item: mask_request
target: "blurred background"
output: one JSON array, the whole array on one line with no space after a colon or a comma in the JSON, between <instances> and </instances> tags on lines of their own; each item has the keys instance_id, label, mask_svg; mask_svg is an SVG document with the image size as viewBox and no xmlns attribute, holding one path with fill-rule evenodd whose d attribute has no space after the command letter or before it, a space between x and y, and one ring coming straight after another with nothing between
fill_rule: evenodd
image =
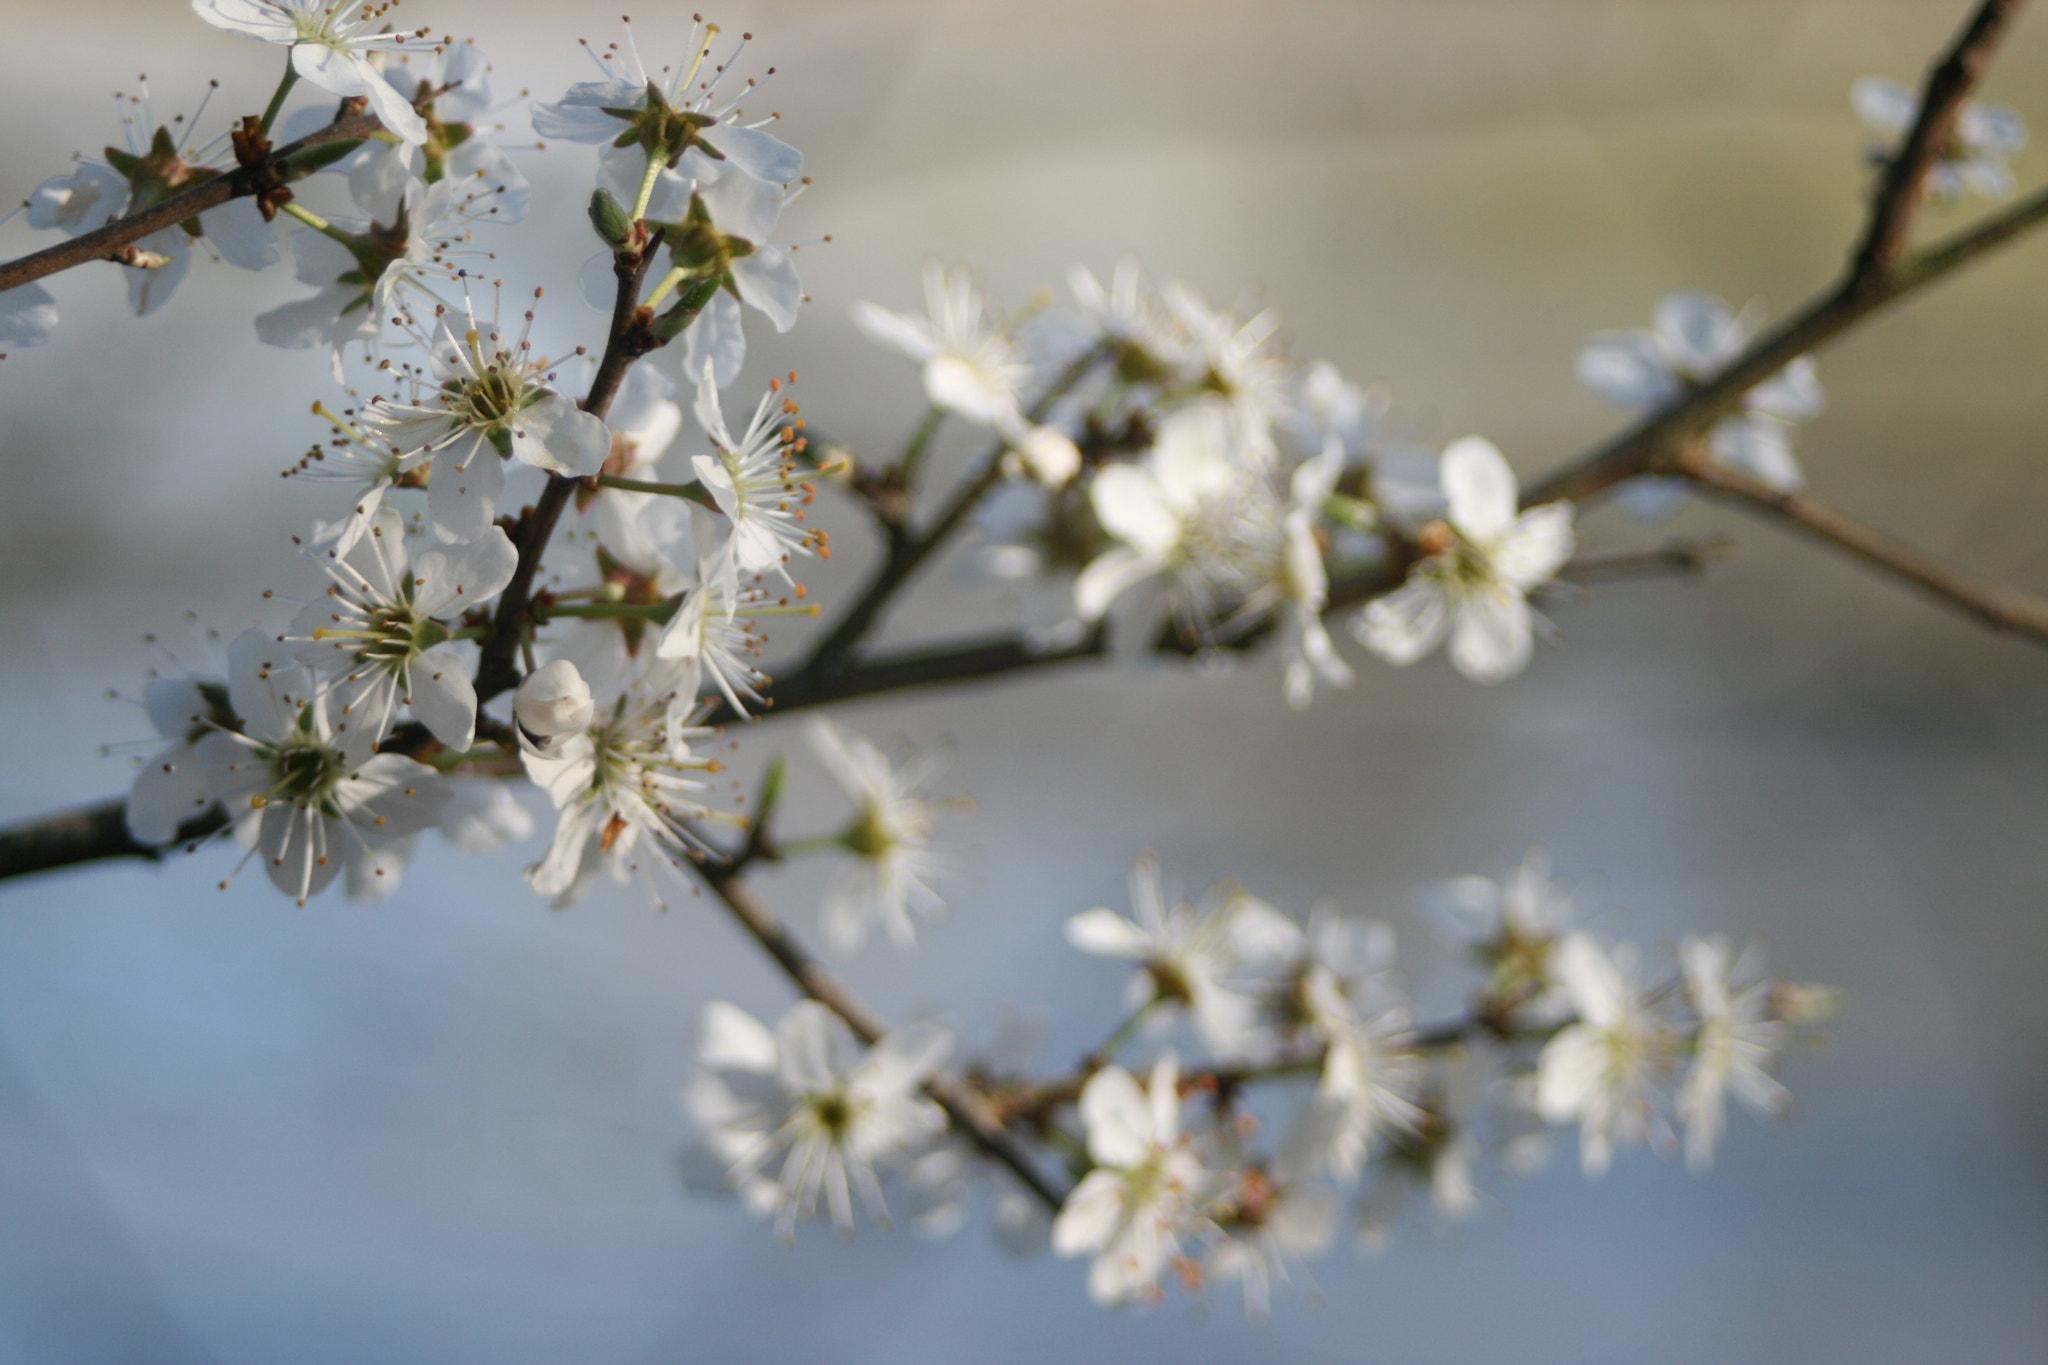
<instances>
[{"instance_id":1,"label":"blurred background","mask_svg":"<svg viewBox=\"0 0 2048 1365\"><path fill-rule=\"evenodd\" d=\"M1320 895L1396 924L1427 1006L1455 1003L1415 891L1460 872L1501 873L1544 844L1594 930L1660 948L1689 930L1762 938L1778 971L1847 988L1832 1052L1788 1061L1799 1109L1781 1125L1737 1117L1710 1178L1638 1152L1588 1184L1569 1138L1535 1178L1488 1177L1478 1218L1445 1230L1416 1219L1378 1260L1338 1253L1259 1330L1243 1325L1231 1291L1141 1314L1091 1308L1079 1263L1007 1260L978 1226L945 1245L863 1225L854 1244L808 1225L789 1251L731 1202L684 1192L677 1171L699 1009L716 996L774 1018L789 990L710 907L606 887L571 912L549 913L518 876L540 845L475 860L430 841L387 903L292 906L220 848L165 867L105 866L0 886L0 1361L1241 1359L2024 1361L2048 1347L2048 1069L2048 660L1720 508L1647 527L1606 508L1585 519L1589 552L1727 529L1740 549L1702 581L1604 585L1555 610L1561 642L1505 688L1468 685L1437 658L1401 672L1362 659L1358 686L1289 714L1270 659L1222 672L1096 669L845 707L838 717L889 747L949 746L943 789L978 803L947 830L964 868L913 954L877 944L842 968L887 1015L937 1012L983 1043L1005 1003L1045 1022L1045 1066L1063 1065L1114 1022L1121 971L1063 946L1066 916L1123 899L1129 861L1148 848L1190 889L1229 874L1297 913ZM817 183L787 216L813 303L788 338L757 330L742 393L794 366L808 418L863 451L889 450L921 411L915 372L853 332L855 299L916 311L923 259L969 262L1011 307L1135 249L1153 274L1283 310L1291 352L1388 385L1407 429L1435 440L1486 433L1527 478L1565 461L1619 425L1570 375L1590 332L1644 326L1662 293L1689 286L1782 314L1829 280L1858 224L1866 139L1847 92L1866 73L1913 81L1964 16L1963 2L1418 3L813 2L735 5L708 17L757 36L747 60ZM53 344L0 363L0 820L124 790L130 762L98 746L150 735L133 697L190 610L227 635L260 617L259 590L313 591L287 537L331 510L329 490L277 477L320 432L307 405L334 396L324 355L259 347L248 318L307 290L200 261L166 310L137 323L109 267L52 280L64 317ZM1815 492L1928 548L2036 591L2048 590L2048 242L2025 241L1820 355L1830 409L1799 437ZM147 71L158 119L191 109L215 76L214 118L262 107L280 54L205 26L178 3L0 4L11 36L0 62L0 197L12 200L120 135L106 95ZM523 155L537 212L489 242L511 287L550 286L536 336L557 351L602 334L577 298L590 154L569 146ZM420 0L401 17L483 42L500 97L557 97L617 29L554 4ZM2048 129L2048 14L2023 14L1983 91ZM978 625L1012 608L940 567L892 622L899 639ZM840 557L808 582L829 605L867 549L851 508L830 522ZM824 867L764 877L767 895L807 932ZM687 14L636 13L644 50L680 50ZM773 721L740 739L741 775L796 738ZM842 809L822 794L796 804L792 831L836 827ZM0 228L7 257L56 238ZM1976 203L1925 215L1930 231L1965 223Z\"/></svg>"}]
</instances>

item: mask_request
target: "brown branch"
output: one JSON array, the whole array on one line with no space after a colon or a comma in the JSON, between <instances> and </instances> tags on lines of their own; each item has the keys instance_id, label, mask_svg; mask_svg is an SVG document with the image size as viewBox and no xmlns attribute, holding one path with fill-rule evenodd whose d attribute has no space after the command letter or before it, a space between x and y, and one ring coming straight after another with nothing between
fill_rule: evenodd
<instances>
[{"instance_id":1,"label":"brown branch","mask_svg":"<svg viewBox=\"0 0 2048 1365\"><path fill-rule=\"evenodd\" d=\"M804 994L840 1016L863 1043L871 1046L890 1031L885 1022L832 975L774 915L743 880L726 867L700 863L694 870L737 920ZM1057 1213L1066 1197L1039 1172L1029 1152L1003 1125L980 1092L938 1077L924 1084L926 1091L970 1141L1008 1168L1050 1210Z\"/></svg>"},{"instance_id":2,"label":"brown branch","mask_svg":"<svg viewBox=\"0 0 2048 1365\"><path fill-rule=\"evenodd\" d=\"M2040 191L1919 252L1900 256L1912 196L1881 189L1874 201L1864 244L1839 282L1753 344L1720 373L1524 491L1524 507L1562 499L1585 501L1629 478L1645 473L1670 472L1681 455L1721 418L1737 409L1746 394L1801 356L1813 352L1888 304L1922 289L2048 218L2048 190ZM1943 98L1958 102L1980 73L2018 0L1986 0L1953 48L1948 61L1937 67L1922 98L1923 122L1936 118L1944 106L1931 88L1937 77L1944 80ZM1960 55L1962 76L1943 76ZM1904 150L1893 165L1906 166Z\"/></svg>"},{"instance_id":3,"label":"brown branch","mask_svg":"<svg viewBox=\"0 0 2048 1365\"><path fill-rule=\"evenodd\" d=\"M513 538L519 554L514 575L501 594L493 617L491 633L481 644L476 682L477 706L517 686L521 675L517 663L520 640L530 625L530 605L533 583L552 535L581 478L551 474L538 502L515 523ZM613 264L617 285L605 349L581 408L603 419L633 363L661 344L650 331L639 302L641 287L661 241L660 231L614 253Z\"/></svg>"},{"instance_id":4,"label":"brown branch","mask_svg":"<svg viewBox=\"0 0 2048 1365\"><path fill-rule=\"evenodd\" d=\"M1677 539L1652 549L1574 558L1558 571L1557 580L1578 585L1651 577L1696 575L1732 552L1735 541L1724 534L1694 539Z\"/></svg>"},{"instance_id":5,"label":"brown branch","mask_svg":"<svg viewBox=\"0 0 2048 1365\"><path fill-rule=\"evenodd\" d=\"M1919 589L1930 596L1996 630L2008 631L2040 644L2048 644L2048 601L1978 578L1857 521L1803 494L1784 492L1713 461L1704 451L1693 451L1682 459L1679 471L1700 489L1753 513L1788 524L1870 566Z\"/></svg>"},{"instance_id":6,"label":"brown branch","mask_svg":"<svg viewBox=\"0 0 2048 1365\"><path fill-rule=\"evenodd\" d=\"M1922 89L1917 117L1902 146L1888 161L1875 192L1864 236L1853 258L1852 278L1879 278L1904 254L1913 216L1923 198L1928 175L1953 142L1958 121L1968 94L1979 83L2009 22L2024 0L1985 0L1945 54L1931 70Z\"/></svg>"},{"instance_id":7,"label":"brown branch","mask_svg":"<svg viewBox=\"0 0 2048 1365\"><path fill-rule=\"evenodd\" d=\"M126 824L125 799L115 798L0 828L0 880L104 859L131 857L155 862L189 848L227 826L226 814L218 805L181 824L172 843L157 847L134 840Z\"/></svg>"},{"instance_id":8,"label":"brown branch","mask_svg":"<svg viewBox=\"0 0 2048 1365\"><path fill-rule=\"evenodd\" d=\"M118 259L122 249L145 237L236 198L256 195L310 173L291 166L292 158L305 151L341 141L361 140L383 129L375 114L361 113L341 119L277 151L256 166L237 167L161 201L147 209L38 252L0 264L0 293L93 260Z\"/></svg>"},{"instance_id":9,"label":"brown branch","mask_svg":"<svg viewBox=\"0 0 2048 1365\"><path fill-rule=\"evenodd\" d=\"M799 671L819 678L843 671L895 594L949 537L1002 478L1001 456L1010 447L1004 442L987 453L975 473L962 484L932 521L920 532L909 534L897 523L884 522L888 532L884 558L843 615L809 655ZM1105 348L1097 345L1073 360L1025 415L1029 421L1039 421L1053 404L1108 355Z\"/></svg>"}]
</instances>

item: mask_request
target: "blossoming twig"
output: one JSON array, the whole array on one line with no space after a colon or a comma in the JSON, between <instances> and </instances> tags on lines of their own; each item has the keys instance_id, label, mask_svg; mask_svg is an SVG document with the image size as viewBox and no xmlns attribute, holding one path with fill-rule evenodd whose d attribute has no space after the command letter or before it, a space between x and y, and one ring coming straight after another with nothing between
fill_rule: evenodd
<instances>
[{"instance_id":1,"label":"blossoming twig","mask_svg":"<svg viewBox=\"0 0 2048 1365\"><path fill-rule=\"evenodd\" d=\"M63 242L0 265L0 293L93 260L116 259L120 249L235 198L256 195L310 172L291 166L293 158L309 150L344 141L360 141L383 127L375 114L361 112L339 120L273 152L258 165L240 167L171 196L149 208Z\"/></svg>"},{"instance_id":2,"label":"blossoming twig","mask_svg":"<svg viewBox=\"0 0 2048 1365\"><path fill-rule=\"evenodd\" d=\"M1920 101L1919 114L1901 147L1888 161L1872 202L1866 231L1854 259L1852 279L1875 279L1889 270L1903 254L1914 211L1922 200L1926 178L1953 138L1966 96L1977 84L2009 22L2024 0L1985 0L1953 45L1930 73Z\"/></svg>"}]
</instances>

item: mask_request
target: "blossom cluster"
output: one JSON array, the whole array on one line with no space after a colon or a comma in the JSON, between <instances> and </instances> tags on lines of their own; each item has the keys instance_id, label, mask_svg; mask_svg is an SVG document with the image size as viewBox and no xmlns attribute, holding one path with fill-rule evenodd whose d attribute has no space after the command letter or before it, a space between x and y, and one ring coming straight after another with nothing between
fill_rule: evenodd
<instances>
[{"instance_id":1,"label":"blossom cluster","mask_svg":"<svg viewBox=\"0 0 2048 1365\"><path fill-rule=\"evenodd\" d=\"M1157 1302L1169 1277L1196 1294L1209 1282L1240 1284L1247 1314L1265 1316L1275 1287L1292 1282L1345 1231L1365 1250L1383 1243L1412 1190L1424 1192L1438 1216L1458 1220L1479 1209L1482 1171L1531 1172L1545 1160L1547 1125L1577 1125L1582 1169L1600 1175L1618 1148L1652 1142L1704 1170L1722 1137L1730 1097L1762 1115L1783 1115L1790 1097L1776 1073L1787 1045L1833 1010L1832 991L1767 979L1755 948L1737 954L1722 936L1684 937L1669 978L1641 980L1632 945L1605 946L1571 924L1571 901L1538 849L1503 882L1461 877L1430 893L1440 918L1482 973L1460 1013L1426 1027L1394 959L1393 929L1319 904L1304 923L1231 883L1190 902L1173 895L1153 858L1140 858L1129 878L1134 918L1103 907L1070 918L1066 937L1083 952L1132 962L1123 1023L1069 1080L1026 1081L998 1059L969 1064L960 1076L1070 1152L1074 1183L1054 1217L1038 1213L1036 1242L1063 1257L1089 1257L1088 1294L1103 1306ZM923 1086L942 1073L956 1043L939 1025L925 1021L858 1050L827 1010L805 1001L771 1029L722 1001L704 1010L697 1077L683 1094L712 1174L787 1237L822 1205L843 1232L854 1228L855 1193L874 1218L888 1217L882 1178L893 1174L919 1228L946 1234L962 1226L973 1170ZM1009 1179L992 1173L995 1229L1012 1246L1030 1242ZM1117 1057L1139 1044L1153 1048L1150 1066L1129 1070Z\"/></svg>"},{"instance_id":2,"label":"blossom cluster","mask_svg":"<svg viewBox=\"0 0 2048 1365\"><path fill-rule=\"evenodd\" d=\"M1076 267L1068 305L1007 317L966 269L927 266L924 317L861 303L857 326L918 365L929 411L894 466L813 452L788 374L727 403L744 367L748 311L787 331L804 301L793 245L772 240L803 181L803 155L746 112L736 44L699 19L678 61L647 65L632 38L592 54L598 76L526 111L536 135L592 148L585 295L610 321L600 345L542 346L541 299L490 277L479 235L520 223L533 203L483 54L357 0L192 0L207 24L287 49L285 74L265 115L202 142L199 117L159 125L145 97L124 116L125 145L44 183L28 201L29 226L84 235L253 163L278 183L162 228L118 256L138 314L164 307L197 252L257 270L281 260L280 215L303 296L255 318L262 342L322 352L347 398L313 404L325 429L291 473L343 489L296 540L316 588L291 611L234 637L219 665L151 679L143 701L160 742L136 771L126 811L133 840L157 848L218 822L301 905L338 879L352 896L388 895L423 832L479 852L529 837L536 822L505 779L525 777L556 823L525 879L556 908L576 903L599 878L828 852L849 862L818 908L827 947L852 954L878 934L908 949L959 857L937 841L936 756L895 761L865 737L814 717L804 738L853 811L836 832L795 840L768 824L784 777L778 758L752 807L721 787L718 718L759 719L776 697L765 661L769 622L819 614L797 574L832 545L813 513L860 499L890 542L887 578L978 512L983 567L1052 590L1025 643L1219 655L1273 638L1290 707L1355 681L1327 621L1394 666L1443 650L1458 673L1492 685L1524 671L1547 624L1535 608L1577 549L1573 504L1525 501L1504 454L1483 436L1425 445L1394 422L1386 393L1285 355L1276 311L1225 307L1124 260L1106 282ZM808 998L771 1027L722 1001L704 1008L699 1075L684 1097L716 1176L789 1239L802 1219L886 1213L885 1177L898 1177L920 1228L957 1228L984 1185L1001 1235L1089 1261L1088 1294L1102 1305L1154 1302L1165 1279L1238 1282L1253 1316L1346 1226L1365 1244L1384 1238L1411 1187L1453 1218L1476 1208L1482 1163L1530 1169L1547 1125L1575 1125L1585 1172L1644 1142L1710 1162L1732 1098L1765 1114L1784 1110L1778 1058L1830 996L1765 978L1755 953L1689 936L1663 978L1569 924L1569 900L1537 854L1502 884L1466 877L1437 893L1483 975L1457 1015L1425 1027L1383 926L1321 906L1301 920L1231 884L1186 900L1146 856L1130 872L1131 914L1096 907L1065 922L1074 949L1130 964L1120 1024L1070 1075L1032 1081L1020 1056L949 1068L956 1040L929 1020L888 1033L793 966ZM1588 387L1629 409L1655 413L1737 364L1761 320L1689 291L1661 303L1653 330L1596 335L1577 367ZM1703 439L1713 458L1785 490L1801 483L1788 434L1822 402L1804 358L1744 394ZM946 417L989 433L990 459L932 531L917 527L918 466ZM0 342L45 340L55 303L35 285L0 295ZM1070 1189L1058 1200L986 1128L1065 1152ZM1982 156L2018 141L1984 110L1961 133L1983 188ZM817 648L842 682L866 641ZM785 967L803 955L756 925ZM301 83L333 98L287 110ZM271 134L301 150L269 163Z\"/></svg>"}]
</instances>

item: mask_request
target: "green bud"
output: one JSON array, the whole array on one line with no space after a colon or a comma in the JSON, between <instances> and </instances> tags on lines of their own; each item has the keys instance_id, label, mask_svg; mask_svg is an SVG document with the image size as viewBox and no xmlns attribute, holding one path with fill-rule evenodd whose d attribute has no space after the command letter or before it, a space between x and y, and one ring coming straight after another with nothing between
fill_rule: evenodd
<instances>
[{"instance_id":1,"label":"green bud","mask_svg":"<svg viewBox=\"0 0 2048 1365\"><path fill-rule=\"evenodd\" d=\"M607 246L615 250L624 245L630 237L632 225L624 209L602 187L593 191L589 207L589 216L594 229Z\"/></svg>"}]
</instances>

